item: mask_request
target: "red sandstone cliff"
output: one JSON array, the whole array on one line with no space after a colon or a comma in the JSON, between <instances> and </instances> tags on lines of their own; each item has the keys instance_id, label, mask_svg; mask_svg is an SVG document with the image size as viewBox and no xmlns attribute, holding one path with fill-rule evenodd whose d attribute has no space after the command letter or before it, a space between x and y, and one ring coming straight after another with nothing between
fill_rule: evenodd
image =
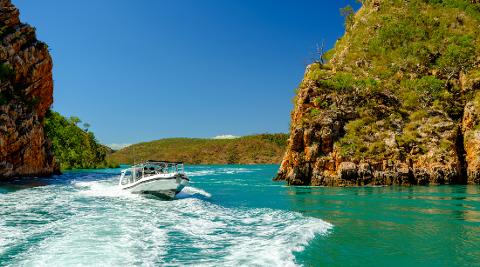
<instances>
[{"instance_id":1,"label":"red sandstone cliff","mask_svg":"<svg viewBox=\"0 0 480 267\"><path fill-rule=\"evenodd\" d=\"M28 25L20 22L18 9L12 5L10 0L0 0L0 145L0 179L4 179L19 176L38 176L49 175L58 170L58 168L50 149L50 144L45 135L42 123L46 112L50 107L53 101L52 59L45 44L36 39L35 29Z\"/></svg>"},{"instance_id":2,"label":"red sandstone cliff","mask_svg":"<svg viewBox=\"0 0 480 267\"><path fill-rule=\"evenodd\" d=\"M324 62L323 58L308 67L297 92L291 117L290 136L286 152L276 179L285 180L292 185L312 185L345 186L377 185L480 184L480 37L480 2L475 0L461 1L463 6L448 5L441 2L416 0L407 1L363 0L361 9L355 14L346 14L346 34L336 42L335 48L325 56L331 60Z\"/></svg>"}]
</instances>

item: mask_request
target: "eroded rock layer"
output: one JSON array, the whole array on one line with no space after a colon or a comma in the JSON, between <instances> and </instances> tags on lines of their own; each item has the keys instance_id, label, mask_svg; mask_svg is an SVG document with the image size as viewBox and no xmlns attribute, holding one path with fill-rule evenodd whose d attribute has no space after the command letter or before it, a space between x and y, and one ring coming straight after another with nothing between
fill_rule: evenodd
<instances>
[{"instance_id":1,"label":"eroded rock layer","mask_svg":"<svg viewBox=\"0 0 480 267\"><path fill-rule=\"evenodd\" d=\"M327 52L319 61L308 66L295 98L288 147L276 179L285 180L292 185L318 185L339 186L400 184L405 185L480 183L480 86L480 5L478 1L460 0L431 1L427 0L399 1L365 0L361 9L355 14L346 12L346 33L337 43L332 51Z\"/></svg>"},{"instance_id":2,"label":"eroded rock layer","mask_svg":"<svg viewBox=\"0 0 480 267\"><path fill-rule=\"evenodd\" d=\"M0 0L0 144L0 179L22 176L38 176L51 174L58 169L50 149L50 145L45 136L42 121L53 100L52 61L46 45L36 39L35 29L28 25L20 22L18 9L11 4L10 0Z\"/></svg>"}]
</instances>

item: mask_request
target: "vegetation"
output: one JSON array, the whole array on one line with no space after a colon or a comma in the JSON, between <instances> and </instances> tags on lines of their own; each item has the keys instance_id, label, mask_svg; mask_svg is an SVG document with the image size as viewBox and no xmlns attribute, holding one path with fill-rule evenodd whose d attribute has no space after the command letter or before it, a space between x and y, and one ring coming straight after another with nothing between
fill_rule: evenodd
<instances>
[{"instance_id":1,"label":"vegetation","mask_svg":"<svg viewBox=\"0 0 480 267\"><path fill-rule=\"evenodd\" d=\"M11 79L15 74L14 70L13 69L10 65L3 63L1 63L0 66L0 81L5 81Z\"/></svg>"},{"instance_id":2,"label":"vegetation","mask_svg":"<svg viewBox=\"0 0 480 267\"><path fill-rule=\"evenodd\" d=\"M48 111L45 118L45 131L48 138L52 143L53 152L56 158L59 162L62 169L83 169L96 168L115 167L115 164L111 164L106 161L106 156L111 151L109 148L99 144L92 132L88 132L88 129L82 129L77 126L82 121L76 117L66 118L54 111Z\"/></svg>"},{"instance_id":3,"label":"vegetation","mask_svg":"<svg viewBox=\"0 0 480 267\"><path fill-rule=\"evenodd\" d=\"M129 164L145 160L156 160L181 161L190 164L261 164L274 163L279 164L286 149L286 143L288 138L288 134L261 134L259 135L246 136L234 139L211 139L189 138L171 138L141 143L129 146L114 153L108 156L109 161L120 164L121 163Z\"/></svg>"},{"instance_id":4,"label":"vegetation","mask_svg":"<svg viewBox=\"0 0 480 267\"><path fill-rule=\"evenodd\" d=\"M354 9L349 5L348 5L345 7L340 9L341 16L342 15L345 19L345 27L346 29L350 28L353 23L354 15Z\"/></svg>"},{"instance_id":5,"label":"vegetation","mask_svg":"<svg viewBox=\"0 0 480 267\"><path fill-rule=\"evenodd\" d=\"M354 159L378 159L426 153L429 146L447 150L452 148L451 136L447 132L454 132L461 119L466 102L474 99L476 91L480 89L480 7L479 1L461 0L400 0L382 1L362 0L362 4L367 7L360 9L355 15L350 5L340 11L345 18L346 34L336 43L335 48L326 53L329 62L316 62L310 66L300 87L307 87L312 80L316 82L319 91L310 96L313 107L309 107L302 123L312 123L329 112L354 108L354 112L346 122L342 136L336 143L343 157ZM438 143L430 145L426 140L433 140Z\"/></svg>"}]
</instances>

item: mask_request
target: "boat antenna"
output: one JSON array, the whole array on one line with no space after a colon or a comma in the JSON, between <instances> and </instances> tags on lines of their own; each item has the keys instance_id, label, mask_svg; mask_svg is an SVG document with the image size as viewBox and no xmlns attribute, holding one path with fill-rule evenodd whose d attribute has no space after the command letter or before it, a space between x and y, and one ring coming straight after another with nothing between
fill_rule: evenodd
<instances>
[{"instance_id":1,"label":"boat antenna","mask_svg":"<svg viewBox=\"0 0 480 267\"><path fill-rule=\"evenodd\" d=\"M136 163L135 147L136 146L132 146L133 152L133 165L137 164Z\"/></svg>"}]
</instances>

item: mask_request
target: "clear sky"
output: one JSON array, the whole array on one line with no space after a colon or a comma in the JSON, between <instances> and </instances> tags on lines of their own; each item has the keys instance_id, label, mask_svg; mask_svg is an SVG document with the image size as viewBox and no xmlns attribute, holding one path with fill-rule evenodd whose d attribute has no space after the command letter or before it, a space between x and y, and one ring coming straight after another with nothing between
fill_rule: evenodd
<instances>
[{"instance_id":1,"label":"clear sky","mask_svg":"<svg viewBox=\"0 0 480 267\"><path fill-rule=\"evenodd\" d=\"M241 135L269 132L288 132L294 90L301 80L306 65L313 60L316 44L324 40L327 47L332 47L336 40L343 35L343 20L338 9L349 4L357 6L354 0L325 1L321 0L159 0L155 1L97 0L70 1L60 0L12 0L21 11L21 20L37 28L37 37L49 45L54 63L54 100L53 109L66 116L77 116L89 124L101 143L132 143L170 137L211 137L224 134Z\"/></svg>"}]
</instances>

